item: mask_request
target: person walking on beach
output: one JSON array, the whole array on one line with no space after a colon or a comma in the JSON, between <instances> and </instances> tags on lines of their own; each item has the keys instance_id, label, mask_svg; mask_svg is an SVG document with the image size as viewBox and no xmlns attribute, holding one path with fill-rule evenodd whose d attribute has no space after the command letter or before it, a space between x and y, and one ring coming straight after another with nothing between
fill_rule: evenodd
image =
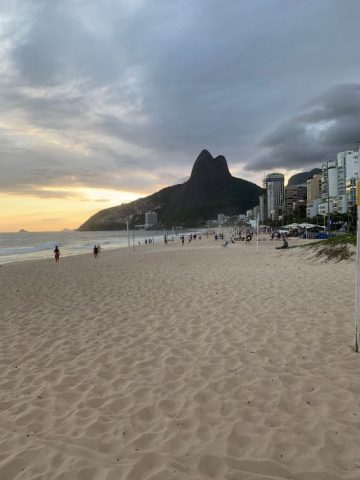
<instances>
[{"instance_id":1,"label":"person walking on beach","mask_svg":"<svg viewBox=\"0 0 360 480\"><path fill-rule=\"evenodd\" d=\"M99 250L97 245L94 245L93 251L94 257L94 258L98 258L98 256Z\"/></svg>"},{"instance_id":2,"label":"person walking on beach","mask_svg":"<svg viewBox=\"0 0 360 480\"><path fill-rule=\"evenodd\" d=\"M58 262L59 262L60 255L60 251L57 245L56 244L54 251L53 250L55 261Z\"/></svg>"}]
</instances>

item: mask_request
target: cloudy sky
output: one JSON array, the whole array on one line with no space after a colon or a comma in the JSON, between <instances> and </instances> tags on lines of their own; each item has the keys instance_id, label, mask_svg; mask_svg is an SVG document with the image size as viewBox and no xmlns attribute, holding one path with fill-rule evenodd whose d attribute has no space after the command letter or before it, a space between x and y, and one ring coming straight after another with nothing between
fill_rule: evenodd
<instances>
[{"instance_id":1,"label":"cloudy sky","mask_svg":"<svg viewBox=\"0 0 360 480\"><path fill-rule=\"evenodd\" d=\"M23 228L43 230L77 226L98 210L154 192L164 186L184 181L188 176L193 162L201 149L207 148L215 155L224 154L234 175L259 183L264 174L276 169L291 173L316 166L335 156L338 151L352 149L360 136L360 0L63 0L2 0L0 4L0 207L2 212L0 230L7 231Z\"/></svg>"}]
</instances>

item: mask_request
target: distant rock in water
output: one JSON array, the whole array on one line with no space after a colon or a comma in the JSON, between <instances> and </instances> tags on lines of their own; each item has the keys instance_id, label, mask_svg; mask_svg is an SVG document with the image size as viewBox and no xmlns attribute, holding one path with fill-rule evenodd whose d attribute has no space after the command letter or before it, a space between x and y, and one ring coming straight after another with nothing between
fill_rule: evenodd
<instances>
[{"instance_id":1,"label":"distant rock in water","mask_svg":"<svg viewBox=\"0 0 360 480\"><path fill-rule=\"evenodd\" d=\"M21 229L17 232L20 233L29 233L28 230L22 229Z\"/></svg>"},{"instance_id":2,"label":"distant rock in water","mask_svg":"<svg viewBox=\"0 0 360 480\"><path fill-rule=\"evenodd\" d=\"M197 158L193 166L190 178L185 183L167 187L147 197L129 203L99 211L80 226L79 230L113 230L124 229L126 218L130 218L131 225L143 225L145 212L154 211L158 214L158 227L169 227L181 225L185 227L203 225L207 219L216 219L219 212L228 215L242 214L259 203L259 195L263 194L263 189L254 183L232 176L229 171L226 159L221 155L215 158L207 150L203 150Z\"/></svg>"},{"instance_id":3,"label":"distant rock in water","mask_svg":"<svg viewBox=\"0 0 360 480\"><path fill-rule=\"evenodd\" d=\"M318 168L315 168L308 172L303 172L296 174L289 178L287 185L292 186L306 184L307 180L311 179L313 176L322 172L322 170Z\"/></svg>"}]
</instances>

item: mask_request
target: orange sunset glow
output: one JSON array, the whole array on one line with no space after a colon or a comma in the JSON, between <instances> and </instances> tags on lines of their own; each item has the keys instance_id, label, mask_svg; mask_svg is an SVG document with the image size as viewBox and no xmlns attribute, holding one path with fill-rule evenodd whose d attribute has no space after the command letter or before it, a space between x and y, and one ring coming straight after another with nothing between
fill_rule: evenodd
<instances>
[{"instance_id":1,"label":"orange sunset glow","mask_svg":"<svg viewBox=\"0 0 360 480\"><path fill-rule=\"evenodd\" d=\"M82 188L69 190L69 198L41 198L30 196L4 195L0 195L0 202L2 209L2 213L0 219L0 232L15 232L21 229L32 231L57 231L65 228L72 229L78 228L85 220L98 211L102 209L111 207L132 201L147 194L122 191Z\"/></svg>"}]
</instances>

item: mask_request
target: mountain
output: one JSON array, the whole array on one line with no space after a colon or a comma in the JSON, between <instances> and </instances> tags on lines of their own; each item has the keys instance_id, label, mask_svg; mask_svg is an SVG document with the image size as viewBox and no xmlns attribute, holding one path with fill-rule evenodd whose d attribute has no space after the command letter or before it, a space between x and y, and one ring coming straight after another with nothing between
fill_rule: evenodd
<instances>
[{"instance_id":1,"label":"mountain","mask_svg":"<svg viewBox=\"0 0 360 480\"><path fill-rule=\"evenodd\" d=\"M287 185L289 186L300 185L304 184L315 175L320 173L323 171L319 168L315 168L308 172L303 172L296 174L289 178Z\"/></svg>"},{"instance_id":2,"label":"mountain","mask_svg":"<svg viewBox=\"0 0 360 480\"><path fill-rule=\"evenodd\" d=\"M158 219L158 226L192 226L203 225L207 219L216 219L218 213L233 215L242 213L258 204L258 198L264 191L255 184L239 178L234 177L230 174L225 157L221 155L215 158L206 150L203 150L197 158L193 166L190 178L185 183L167 187L147 197L129 203L99 211L80 226L78 230L111 230L124 229L125 219L129 217L131 225L144 224L144 214L149 211L157 211Z\"/></svg>"}]
</instances>

